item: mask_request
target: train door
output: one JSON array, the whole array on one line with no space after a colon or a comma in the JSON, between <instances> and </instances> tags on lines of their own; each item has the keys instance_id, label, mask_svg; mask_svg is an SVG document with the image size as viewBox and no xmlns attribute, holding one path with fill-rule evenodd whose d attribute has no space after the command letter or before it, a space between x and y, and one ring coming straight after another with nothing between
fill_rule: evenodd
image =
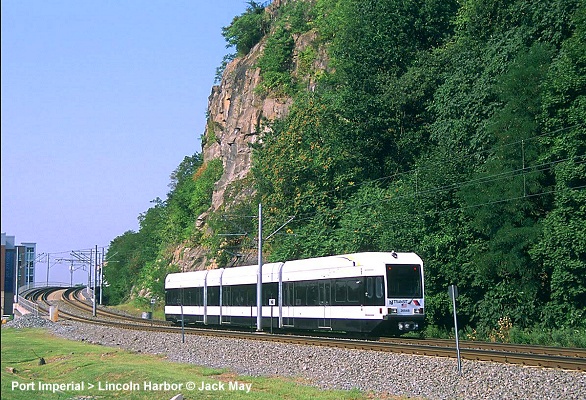
<instances>
[{"instance_id":1,"label":"train door","mask_svg":"<svg viewBox=\"0 0 586 400\"><path fill-rule=\"evenodd\" d=\"M197 306L198 310L201 310L201 312L196 312L196 322L204 322L203 298L203 287L197 287L199 288L195 288L195 305Z\"/></svg>"},{"instance_id":2,"label":"train door","mask_svg":"<svg viewBox=\"0 0 586 400\"><path fill-rule=\"evenodd\" d=\"M370 306L379 305L380 301L378 301L376 285L382 277L376 277L370 276L366 278L364 304L366 306Z\"/></svg>"},{"instance_id":3,"label":"train door","mask_svg":"<svg viewBox=\"0 0 586 400\"><path fill-rule=\"evenodd\" d=\"M294 326L293 304L294 284L293 282L283 282L283 301L284 305L282 309L283 315L283 326Z\"/></svg>"},{"instance_id":4,"label":"train door","mask_svg":"<svg viewBox=\"0 0 586 400\"><path fill-rule=\"evenodd\" d=\"M331 281L329 280L318 281L318 303L323 313L323 318L320 317L318 321L318 328L331 328Z\"/></svg>"},{"instance_id":5,"label":"train door","mask_svg":"<svg viewBox=\"0 0 586 400\"><path fill-rule=\"evenodd\" d=\"M231 286L222 286L222 308L221 323L231 323L231 315L232 295Z\"/></svg>"}]
</instances>

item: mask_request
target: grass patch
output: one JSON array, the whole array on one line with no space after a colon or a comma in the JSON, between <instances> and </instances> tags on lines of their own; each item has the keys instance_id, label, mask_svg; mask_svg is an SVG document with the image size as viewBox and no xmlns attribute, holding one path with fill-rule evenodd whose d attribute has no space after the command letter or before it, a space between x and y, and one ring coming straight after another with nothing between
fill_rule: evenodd
<instances>
[{"instance_id":1,"label":"grass patch","mask_svg":"<svg viewBox=\"0 0 586 400\"><path fill-rule=\"evenodd\" d=\"M228 371L170 362L159 356L140 354L120 349L72 341L56 337L41 329L20 329L2 328L1 333L1 385L2 399L29 399L33 398L54 399L168 399L181 392L185 399L342 399L362 399L373 398L371 394L358 391L323 391L288 379L238 376ZM195 389L186 390L187 382L193 382ZM164 383L177 386L166 390ZM38 365L41 357L45 360L46 364ZM249 384L250 392L245 391Z\"/></svg>"},{"instance_id":2,"label":"grass patch","mask_svg":"<svg viewBox=\"0 0 586 400\"><path fill-rule=\"evenodd\" d=\"M164 304L158 304L152 309L150 305L146 306L137 301L129 301L129 302L122 304L111 306L106 307L116 310L122 311L130 315L137 317L142 317L142 312L153 312L153 318L160 320L165 320Z\"/></svg>"},{"instance_id":3,"label":"grass patch","mask_svg":"<svg viewBox=\"0 0 586 400\"><path fill-rule=\"evenodd\" d=\"M478 330L467 327L459 331L461 340L478 341L491 343L491 342L558 347L565 347L586 348L586 330L584 329L544 329L536 327L534 328L521 329L516 327L511 324L500 324L497 329L485 330ZM454 339L453 329L445 328L429 325L420 334L406 335L404 337L418 337L430 339Z\"/></svg>"}]
</instances>

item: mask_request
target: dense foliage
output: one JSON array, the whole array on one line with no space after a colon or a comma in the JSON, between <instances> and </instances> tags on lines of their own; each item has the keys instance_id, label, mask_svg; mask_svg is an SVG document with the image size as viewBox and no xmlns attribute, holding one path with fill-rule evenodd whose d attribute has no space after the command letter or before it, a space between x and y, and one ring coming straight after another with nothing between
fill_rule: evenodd
<instances>
[{"instance_id":1,"label":"dense foliage","mask_svg":"<svg viewBox=\"0 0 586 400\"><path fill-rule=\"evenodd\" d=\"M586 3L582 0L411 0L289 0L270 14L265 6L254 2L222 32L239 57L264 40L264 51L257 64L263 81L258 94L290 97L294 100L286 117L271 123L260 141L254 145L252 173L242 185L254 189L256 196L233 206L230 213L210 215L208 227L217 233L240 232L242 237L209 236L201 240L192 225L197 214L206 209L217 170L195 180L189 179L201 164L201 159L185 161L175 173L176 185L165 202L159 201L140 218L140 232L129 232L114 240L109 253L123 255L125 266L116 273L129 277L150 269L155 283L163 271L165 250L183 240L191 240L212 250L221 266L233 264L235 255L254 245L256 204L263 203L265 234L280 231L265 242L266 259L281 260L360 251L416 251L426 263L426 313L432 328L451 325L447 285L458 284L461 323L472 336L482 332L488 337L514 326L519 337L524 329L586 329ZM111 274L112 291L122 297L129 292L130 279L121 283ZM311 32L314 44L295 53L298 37ZM314 70L318 49L327 51L327 69Z\"/></svg>"},{"instance_id":2,"label":"dense foliage","mask_svg":"<svg viewBox=\"0 0 586 400\"><path fill-rule=\"evenodd\" d=\"M330 70L322 75L316 90L309 92L298 85L288 117L273 124L254 154L253 172L259 199L269 211L265 231L270 232L292 216L297 216L288 226L289 235L276 235L266 243L269 259L289 259L356 251L415 250L427 264L427 310L430 323L442 326L450 323L446 286L458 284L463 324L488 332L499 328L499 321L508 320L517 328L586 327L586 175L585 166L586 76L585 3L577 0L529 0L409 1L320 0L294 3L312 10L305 13L328 51ZM266 40L272 54L289 54L290 43L285 41L287 25L282 24ZM272 68L268 63L259 63L260 70ZM281 62L281 74L287 72Z\"/></svg>"},{"instance_id":3,"label":"dense foliage","mask_svg":"<svg viewBox=\"0 0 586 400\"><path fill-rule=\"evenodd\" d=\"M246 55L264 36L267 32L269 24L264 6L260 3L252 1L248 2L248 7L245 13L234 18L229 26L222 28L222 33L228 43L226 47L235 47L236 51L236 55L241 56Z\"/></svg>"}]
</instances>

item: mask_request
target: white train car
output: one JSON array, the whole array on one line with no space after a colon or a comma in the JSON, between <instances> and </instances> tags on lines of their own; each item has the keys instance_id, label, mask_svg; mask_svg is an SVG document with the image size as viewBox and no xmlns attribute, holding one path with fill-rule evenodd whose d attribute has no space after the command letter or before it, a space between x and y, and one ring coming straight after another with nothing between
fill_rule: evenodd
<instances>
[{"instance_id":1,"label":"white train car","mask_svg":"<svg viewBox=\"0 0 586 400\"><path fill-rule=\"evenodd\" d=\"M262 327L310 330L329 330L365 333L382 330L412 331L420 328L424 319L424 286L423 261L414 253L378 253L370 252L298 260L263 265L262 310ZM175 322L183 320L186 324L229 325L255 327L257 318L257 265L203 271L169 274L166 279L166 319Z\"/></svg>"}]
</instances>

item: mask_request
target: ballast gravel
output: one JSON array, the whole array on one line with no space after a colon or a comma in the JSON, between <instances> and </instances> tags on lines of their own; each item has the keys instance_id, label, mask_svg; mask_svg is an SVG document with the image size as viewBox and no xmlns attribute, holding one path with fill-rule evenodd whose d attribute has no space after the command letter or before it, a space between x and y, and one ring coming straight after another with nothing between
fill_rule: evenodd
<instances>
[{"instance_id":1,"label":"ballast gravel","mask_svg":"<svg viewBox=\"0 0 586 400\"><path fill-rule=\"evenodd\" d=\"M22 317L5 325L17 327L30 327L36 323L61 337L101 345L118 347L138 352L165 355L169 360L231 370L239 374L254 376L282 376L299 378L311 385L326 389L359 389L365 392L373 392L374 398L391 395L422 399L586 399L586 373L581 372L462 360L462 375L458 375L456 359L388 353L361 350L330 348L317 346L275 343L258 340L233 339L191 335L186 335L184 344L180 334L143 332L65 321L47 324L36 317L34 322L17 322L28 317Z\"/></svg>"}]
</instances>

